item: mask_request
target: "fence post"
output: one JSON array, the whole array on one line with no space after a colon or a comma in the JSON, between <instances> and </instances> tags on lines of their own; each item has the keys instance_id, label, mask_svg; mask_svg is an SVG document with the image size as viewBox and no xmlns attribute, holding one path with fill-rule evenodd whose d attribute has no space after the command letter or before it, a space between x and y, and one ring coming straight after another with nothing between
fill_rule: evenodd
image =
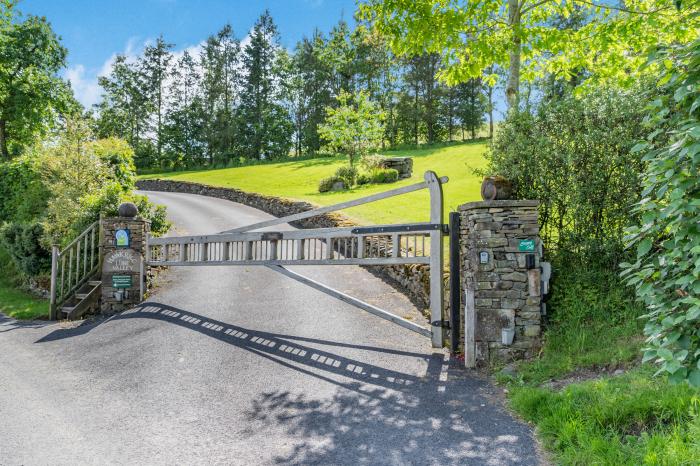
<instances>
[{"instance_id":1,"label":"fence post","mask_svg":"<svg viewBox=\"0 0 700 466\"><path fill-rule=\"evenodd\" d=\"M443 292L443 233L442 229L430 231L430 318L432 333L432 346L440 349L443 345L443 309L444 305ZM441 182L434 172L430 171L425 173L425 180L429 190L430 196L430 223L443 225L443 196Z\"/></svg>"},{"instance_id":2,"label":"fence post","mask_svg":"<svg viewBox=\"0 0 700 466\"><path fill-rule=\"evenodd\" d=\"M57 308L56 310L57 287L57 274L58 268L59 250L57 245L52 245L51 279L50 277L50 297L49 320L56 320Z\"/></svg>"}]
</instances>

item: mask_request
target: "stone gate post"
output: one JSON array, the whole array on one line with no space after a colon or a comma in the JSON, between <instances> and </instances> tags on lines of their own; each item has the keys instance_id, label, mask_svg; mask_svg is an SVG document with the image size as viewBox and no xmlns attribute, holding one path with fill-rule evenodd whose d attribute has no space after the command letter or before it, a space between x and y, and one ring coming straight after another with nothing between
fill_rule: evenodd
<instances>
[{"instance_id":1,"label":"stone gate post","mask_svg":"<svg viewBox=\"0 0 700 466\"><path fill-rule=\"evenodd\" d=\"M119 209L119 217L101 219L102 234L101 241L102 267L102 285L101 310L103 314L109 314L127 309L131 306L140 302L143 294L142 281L143 262L146 236L150 229L150 224L147 220L137 217L138 211L133 204L127 203L121 205Z\"/></svg>"},{"instance_id":2,"label":"stone gate post","mask_svg":"<svg viewBox=\"0 0 700 466\"><path fill-rule=\"evenodd\" d=\"M537 201L494 200L468 203L459 207L461 224L460 231L461 262L465 302L463 303L465 338L465 366L470 367L496 360L509 360L530 357L539 349L541 342L541 302L540 263L542 255L542 248L539 236Z\"/></svg>"}]
</instances>

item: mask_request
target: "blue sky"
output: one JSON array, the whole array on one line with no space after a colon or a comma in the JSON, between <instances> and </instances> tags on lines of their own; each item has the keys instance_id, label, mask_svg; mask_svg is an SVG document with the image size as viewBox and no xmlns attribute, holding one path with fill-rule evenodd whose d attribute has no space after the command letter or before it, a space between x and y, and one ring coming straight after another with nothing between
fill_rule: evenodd
<instances>
[{"instance_id":1,"label":"blue sky","mask_svg":"<svg viewBox=\"0 0 700 466\"><path fill-rule=\"evenodd\" d=\"M145 43L155 38L162 33L169 42L176 44L175 50L194 48L209 35L217 31L229 21L238 37L244 38L262 11L269 9L280 31L283 46L290 48L304 35L310 35L315 28L327 33L342 16L350 21L355 10L355 0L269 0L263 1L215 0L23 0L19 5L21 12L47 17L69 51L67 68L64 74L72 82L77 98L85 105L92 105L100 97L97 76L108 71L111 61L116 53L138 54Z\"/></svg>"}]
</instances>

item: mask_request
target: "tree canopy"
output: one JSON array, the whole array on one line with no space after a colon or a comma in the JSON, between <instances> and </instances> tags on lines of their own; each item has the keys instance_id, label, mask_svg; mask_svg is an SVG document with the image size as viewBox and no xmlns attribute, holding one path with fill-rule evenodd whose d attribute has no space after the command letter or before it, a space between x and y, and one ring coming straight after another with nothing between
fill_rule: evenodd
<instances>
[{"instance_id":1,"label":"tree canopy","mask_svg":"<svg viewBox=\"0 0 700 466\"><path fill-rule=\"evenodd\" d=\"M32 142L36 135L45 131L53 120L57 112L64 111L74 102L69 87L56 73L64 66L67 52L45 18L30 15L25 18L21 18L15 8L15 2L5 1L0 6L0 157L7 159L19 153L22 148Z\"/></svg>"},{"instance_id":2,"label":"tree canopy","mask_svg":"<svg viewBox=\"0 0 700 466\"><path fill-rule=\"evenodd\" d=\"M482 77L494 64L507 71L506 96L510 108L517 107L521 79L529 80L549 73L566 78L583 72L590 81L634 82L647 48L658 43L682 42L694 38L697 33L698 19L694 14L698 6L697 0L628 0L623 2L586 0L494 0L479 1L457 0L368 0L358 7L362 18L371 21L378 31L387 37L392 50L399 55L413 56L424 53L439 53L442 59L441 78L451 84ZM579 27L561 27L561 20L573 16L584 18ZM492 73L486 78L493 81L497 77Z\"/></svg>"}]
</instances>

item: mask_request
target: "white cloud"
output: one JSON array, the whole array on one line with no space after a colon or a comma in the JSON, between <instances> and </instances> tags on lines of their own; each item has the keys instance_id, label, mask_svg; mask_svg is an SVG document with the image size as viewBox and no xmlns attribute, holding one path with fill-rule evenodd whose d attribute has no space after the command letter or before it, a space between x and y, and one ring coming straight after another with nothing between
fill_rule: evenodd
<instances>
[{"instance_id":1,"label":"white cloud","mask_svg":"<svg viewBox=\"0 0 700 466\"><path fill-rule=\"evenodd\" d=\"M70 82L76 99L88 109L100 101L102 91L98 83L98 76L108 76L117 57L117 53L113 53L99 68L89 69L82 64L77 64L66 69L63 77ZM155 43L155 39L151 38L142 40L138 37L131 37L127 42L121 54L126 56L128 62L133 62L141 55L145 47ZM201 42L181 48L172 51L173 59L171 63L176 63L186 51L197 60L206 42L202 40ZM245 47L250 41L249 33L241 41L241 48Z\"/></svg>"},{"instance_id":2,"label":"white cloud","mask_svg":"<svg viewBox=\"0 0 700 466\"><path fill-rule=\"evenodd\" d=\"M76 66L69 68L65 71L64 76L70 83L77 100L83 104L86 108L90 108L94 104L98 102L101 93L100 88L97 82L97 76L86 76L85 67L81 64L76 65Z\"/></svg>"}]
</instances>

